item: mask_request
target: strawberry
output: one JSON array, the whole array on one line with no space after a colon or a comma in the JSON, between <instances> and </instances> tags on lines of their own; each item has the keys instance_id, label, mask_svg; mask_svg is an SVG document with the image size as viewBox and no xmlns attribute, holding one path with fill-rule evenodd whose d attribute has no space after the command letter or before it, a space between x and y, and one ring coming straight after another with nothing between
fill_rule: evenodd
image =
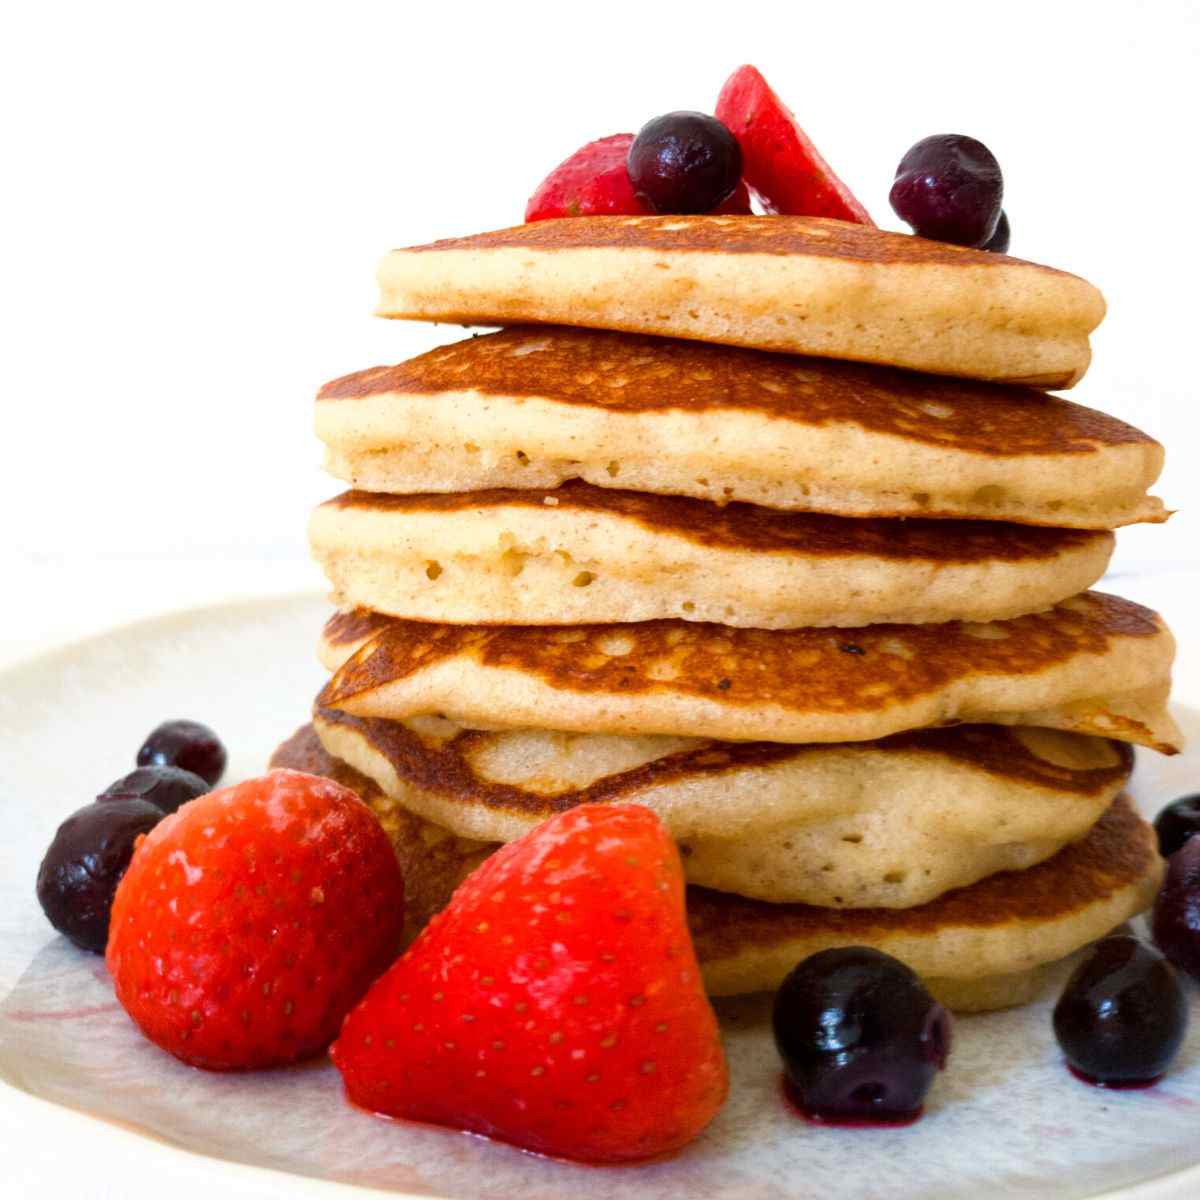
<instances>
[{"instance_id":1,"label":"strawberry","mask_svg":"<svg viewBox=\"0 0 1200 1200\"><path fill-rule=\"evenodd\" d=\"M553 1156L600 1163L645 1159L678 1148L697 1136L713 1118L728 1091L727 1069L714 1015L704 993L684 916L684 888L679 855L656 815L635 805L584 805L558 815L488 858L458 889L450 902L350 1015L331 1051L351 1101L374 1112L473 1131Z\"/></svg>"},{"instance_id":2,"label":"strawberry","mask_svg":"<svg viewBox=\"0 0 1200 1200\"><path fill-rule=\"evenodd\" d=\"M768 213L836 218L867 225L874 224L865 208L827 164L790 112L755 67L746 64L733 73L723 86L714 113L737 136L743 152L743 177Z\"/></svg>"},{"instance_id":3,"label":"strawberry","mask_svg":"<svg viewBox=\"0 0 1200 1200\"><path fill-rule=\"evenodd\" d=\"M528 202L525 215L526 222L551 218L598 215L646 215L656 211L636 196L628 175L626 160L634 138L633 133L620 133L588 143L555 168L538 187ZM734 192L716 211L728 214L750 214L749 195L744 183L740 183Z\"/></svg>"},{"instance_id":4,"label":"strawberry","mask_svg":"<svg viewBox=\"0 0 1200 1200\"><path fill-rule=\"evenodd\" d=\"M403 885L393 849L370 809L351 791L325 778L276 769L263 777L198 797L165 819L140 841L114 899L106 961L120 1002L147 1038L189 1064L219 1070L281 1065L321 1052L336 1034L343 1018L398 951L403 918Z\"/></svg>"}]
</instances>

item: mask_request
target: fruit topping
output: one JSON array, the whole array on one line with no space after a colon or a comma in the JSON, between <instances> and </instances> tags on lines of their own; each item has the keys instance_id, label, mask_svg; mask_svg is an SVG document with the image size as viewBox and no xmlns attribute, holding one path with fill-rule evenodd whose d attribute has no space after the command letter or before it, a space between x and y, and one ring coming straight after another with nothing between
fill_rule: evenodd
<instances>
[{"instance_id":1,"label":"fruit topping","mask_svg":"<svg viewBox=\"0 0 1200 1200\"><path fill-rule=\"evenodd\" d=\"M995 230L991 237L981 248L984 250L1003 254L1007 253L1010 243L1010 227L1006 212L1002 210L999 217Z\"/></svg>"},{"instance_id":2,"label":"fruit topping","mask_svg":"<svg viewBox=\"0 0 1200 1200\"><path fill-rule=\"evenodd\" d=\"M528 202L525 214L526 222L551 218L599 215L643 215L654 211L636 196L628 175L627 156L634 139L631 133L621 133L588 143L555 168L537 188Z\"/></svg>"},{"instance_id":3,"label":"fruit topping","mask_svg":"<svg viewBox=\"0 0 1200 1200\"><path fill-rule=\"evenodd\" d=\"M1003 180L997 160L983 143L965 135L943 134L926 137L911 147L900 161L889 196L893 209L919 236L969 247L981 247L990 242L997 230L1003 197Z\"/></svg>"},{"instance_id":4,"label":"fruit topping","mask_svg":"<svg viewBox=\"0 0 1200 1200\"><path fill-rule=\"evenodd\" d=\"M767 213L827 217L874 225L867 211L829 166L755 66L741 66L726 82L716 104L716 117L733 132L742 148L744 179Z\"/></svg>"},{"instance_id":5,"label":"fruit topping","mask_svg":"<svg viewBox=\"0 0 1200 1200\"><path fill-rule=\"evenodd\" d=\"M1160 953L1132 936L1115 935L1098 942L1072 974L1053 1012L1055 1035L1071 1069L1088 1082L1111 1087L1147 1086L1162 1076L1181 1045L1188 1022L1187 1000L1179 977Z\"/></svg>"},{"instance_id":6,"label":"fruit topping","mask_svg":"<svg viewBox=\"0 0 1200 1200\"><path fill-rule=\"evenodd\" d=\"M711 212L731 196L742 177L742 154L737 140L721 121L698 112L676 111L657 117L646 124L634 140L628 154L628 174L636 195L658 213L695 214Z\"/></svg>"},{"instance_id":7,"label":"fruit topping","mask_svg":"<svg viewBox=\"0 0 1200 1200\"><path fill-rule=\"evenodd\" d=\"M151 766L138 768L113 783L96 799L101 803L118 798L139 798L155 805L165 813L174 812L183 804L210 791L210 783L193 772L172 766Z\"/></svg>"},{"instance_id":8,"label":"fruit topping","mask_svg":"<svg viewBox=\"0 0 1200 1200\"><path fill-rule=\"evenodd\" d=\"M600 215L650 215L656 210L636 195L628 171L628 156L635 139L632 133L621 133L589 143L558 166L539 186L528 203L525 215L526 222L552 218ZM750 214L749 194L744 183L739 180L734 191L715 211L726 214Z\"/></svg>"},{"instance_id":9,"label":"fruit topping","mask_svg":"<svg viewBox=\"0 0 1200 1200\"><path fill-rule=\"evenodd\" d=\"M1200 829L1200 793L1180 798L1162 809L1154 821L1154 825L1158 838L1159 850L1163 857L1169 858Z\"/></svg>"},{"instance_id":10,"label":"fruit topping","mask_svg":"<svg viewBox=\"0 0 1200 1200\"><path fill-rule=\"evenodd\" d=\"M176 766L200 776L212 787L218 782L225 769L227 757L225 748L214 732L207 726L193 720L180 719L165 722L152 731L138 752L137 766Z\"/></svg>"},{"instance_id":11,"label":"fruit topping","mask_svg":"<svg viewBox=\"0 0 1200 1200\"><path fill-rule=\"evenodd\" d=\"M192 1065L218 1070L282 1065L321 1052L335 1036L345 1016L397 952L403 924L403 885L392 845L370 810L354 793L330 780L278 769L262 777L200 797L163 820L139 846L114 899L107 963L119 1001L149 1040ZM115 803L94 806L101 814L118 808Z\"/></svg>"},{"instance_id":12,"label":"fruit topping","mask_svg":"<svg viewBox=\"0 0 1200 1200\"><path fill-rule=\"evenodd\" d=\"M124 797L105 804L90 804L71 815L59 828L40 865L35 888L39 901L52 926L81 948L102 954L107 943L113 897L132 857L136 840L156 826L165 817L161 808L136 797Z\"/></svg>"},{"instance_id":13,"label":"fruit topping","mask_svg":"<svg viewBox=\"0 0 1200 1200\"><path fill-rule=\"evenodd\" d=\"M1200 980L1200 839L1191 837L1169 859L1165 880L1154 905L1152 916L1153 940L1172 963L1195 979Z\"/></svg>"},{"instance_id":14,"label":"fruit topping","mask_svg":"<svg viewBox=\"0 0 1200 1200\"><path fill-rule=\"evenodd\" d=\"M912 969L886 954L868 947L847 947L821 951L793 967L776 994L773 1011L774 1035L794 1100L806 1116L819 1121L863 1123L903 1123L918 1116L936 1072L945 1067L950 1048L952 1027L950 1015L930 995Z\"/></svg>"},{"instance_id":15,"label":"fruit topping","mask_svg":"<svg viewBox=\"0 0 1200 1200\"><path fill-rule=\"evenodd\" d=\"M727 1070L714 1014L705 995L684 915L684 886L678 852L656 815L637 805L584 805L558 815L489 857L458 889L450 902L350 1015L331 1051L351 1101L374 1112L473 1131L553 1156L600 1163L645 1159L680 1147L700 1134L718 1110L727 1092Z\"/></svg>"}]
</instances>

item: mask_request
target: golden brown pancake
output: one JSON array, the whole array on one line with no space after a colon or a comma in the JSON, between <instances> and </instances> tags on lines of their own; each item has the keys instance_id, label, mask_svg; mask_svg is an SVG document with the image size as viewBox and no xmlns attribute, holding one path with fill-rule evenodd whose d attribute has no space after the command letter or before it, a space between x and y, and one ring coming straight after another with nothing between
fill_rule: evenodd
<instances>
[{"instance_id":1,"label":"golden brown pancake","mask_svg":"<svg viewBox=\"0 0 1200 1200\"><path fill-rule=\"evenodd\" d=\"M518 730L491 733L466 729L441 719L417 718L404 722L357 718L318 706L313 725L327 752L361 772L401 805L461 837L491 841L515 839L555 814L587 802L641 803L656 812L680 844L690 882L776 902L798 901L829 906L911 907L999 870L1029 867L1086 833L1125 783L1132 765L1132 753L1120 743L1049 730L976 725L904 734L874 742L802 746Z\"/></svg>"},{"instance_id":2,"label":"golden brown pancake","mask_svg":"<svg viewBox=\"0 0 1200 1200\"><path fill-rule=\"evenodd\" d=\"M1175 643L1157 613L1119 597L1089 591L1045 612L987 624L881 625L849 630L807 629L765 631L674 621L558 629L440 625L394 620L359 611L335 616L328 625L321 657L337 672L322 694L322 704L360 715L394 720L439 713L473 729L543 727L588 733L639 734L783 742L841 742L880 738L901 730L957 722L1039 725L1118 738L1174 753L1181 737L1165 708Z\"/></svg>"},{"instance_id":3,"label":"golden brown pancake","mask_svg":"<svg viewBox=\"0 0 1200 1200\"><path fill-rule=\"evenodd\" d=\"M552 488L575 477L603 487L856 517L922 516L990 519L1062 527L1103 529L1166 517L1160 501L1145 494L1162 469L1162 446L1117 419L1029 388L960 381L890 369L593 330L527 326L443 346L398 366L362 371L327 384L318 395L315 428L327 445L326 468L360 490L389 493L468 492L496 488Z\"/></svg>"},{"instance_id":4,"label":"golden brown pancake","mask_svg":"<svg viewBox=\"0 0 1200 1200\"><path fill-rule=\"evenodd\" d=\"M997 873L969 887L952 891L921 907L901 910L816 908L811 906L766 904L704 889L688 889L689 922L709 992L719 995L776 988L795 963L822 949L844 945L871 945L904 960L928 981L947 980L950 984L1017 975L1068 955L1144 910L1152 901L1163 875L1154 829L1138 816L1127 796L1117 800L1087 836L1025 871Z\"/></svg>"},{"instance_id":5,"label":"golden brown pancake","mask_svg":"<svg viewBox=\"0 0 1200 1200\"><path fill-rule=\"evenodd\" d=\"M316 508L310 523L310 544L333 586L337 607L362 607L417 620L467 624L569 625L673 618L763 628L1002 619L1046 608L1090 586L1104 572L1114 543L1109 532L1043 528L990 521L862 520L807 513L786 513L737 502L723 507L695 499L601 489L576 480L551 491L510 489L465 494L387 495L349 491Z\"/></svg>"},{"instance_id":6,"label":"golden brown pancake","mask_svg":"<svg viewBox=\"0 0 1200 1200\"><path fill-rule=\"evenodd\" d=\"M1116 927L1149 904L1163 872L1153 833L1124 798L1115 803L1088 836L1030 870L998 874L918 908L899 910L835 910L803 905L772 905L695 887L688 889L689 921L708 990L719 995L774 989L794 963L819 949L846 944L872 944L909 962L945 1002L965 1011L995 1008L1031 999L1041 968ZM407 931L411 935L449 900L456 886L496 846L461 840L405 812L369 781L324 751L311 728L305 726L275 752L270 765L326 775L352 788L378 813L398 852L406 884Z\"/></svg>"},{"instance_id":7,"label":"golden brown pancake","mask_svg":"<svg viewBox=\"0 0 1200 1200\"><path fill-rule=\"evenodd\" d=\"M804 217L674 216L604 216L543 221L494 232L390 252L379 267L380 315L467 324L508 325L534 322L608 329L905 367L931 373L1068 388L1084 374L1090 358L1088 336L1105 314L1103 296L1083 279L1016 259L839 221Z\"/></svg>"}]
</instances>

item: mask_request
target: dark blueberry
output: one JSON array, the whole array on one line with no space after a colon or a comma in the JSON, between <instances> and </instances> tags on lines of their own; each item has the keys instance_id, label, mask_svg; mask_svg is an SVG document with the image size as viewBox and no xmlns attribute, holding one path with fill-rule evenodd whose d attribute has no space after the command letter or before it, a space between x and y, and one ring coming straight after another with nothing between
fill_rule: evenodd
<instances>
[{"instance_id":1,"label":"dark blueberry","mask_svg":"<svg viewBox=\"0 0 1200 1200\"><path fill-rule=\"evenodd\" d=\"M1003 254L1007 254L1010 244L1010 227L1006 212L1001 211L993 236L980 248L984 250Z\"/></svg>"},{"instance_id":2,"label":"dark blueberry","mask_svg":"<svg viewBox=\"0 0 1200 1200\"><path fill-rule=\"evenodd\" d=\"M214 732L206 726L196 721L180 719L164 722L153 731L139 750L136 761L138 766L176 766L200 776L211 786L217 783L225 769L227 757L225 748Z\"/></svg>"},{"instance_id":3,"label":"dark blueberry","mask_svg":"<svg viewBox=\"0 0 1200 1200\"><path fill-rule=\"evenodd\" d=\"M96 800L107 801L117 798L139 798L155 805L165 813L173 813L183 804L208 792L211 788L207 781L191 771L171 766L152 766L138 768L113 783Z\"/></svg>"},{"instance_id":4,"label":"dark blueberry","mask_svg":"<svg viewBox=\"0 0 1200 1200\"><path fill-rule=\"evenodd\" d=\"M36 883L37 897L50 923L79 947L102 954L106 948L112 900L132 856L136 837L152 829L165 816L160 808L136 797L85 806L66 820L59 828L41 864Z\"/></svg>"},{"instance_id":5,"label":"dark blueberry","mask_svg":"<svg viewBox=\"0 0 1200 1200\"><path fill-rule=\"evenodd\" d=\"M972 247L983 247L993 238L1000 220L1003 191L1002 173L995 158L983 143L964 135L944 134L926 137L910 148L899 164L889 197L894 211L922 237Z\"/></svg>"},{"instance_id":6,"label":"dark blueberry","mask_svg":"<svg viewBox=\"0 0 1200 1200\"><path fill-rule=\"evenodd\" d=\"M740 145L730 130L716 118L698 112L678 111L654 119L644 126L631 145L627 161L629 177L637 195L660 213L693 214L711 212L731 195L742 176L742 155Z\"/></svg>"},{"instance_id":7,"label":"dark blueberry","mask_svg":"<svg viewBox=\"0 0 1200 1200\"><path fill-rule=\"evenodd\" d=\"M1162 1075L1179 1049L1188 1025L1188 1007L1183 985L1171 965L1154 948L1129 935L1115 935L1098 942L1072 974L1053 1012L1054 1033L1070 1067L1090 1082L1117 1087L1149 1084Z\"/></svg>"},{"instance_id":8,"label":"dark blueberry","mask_svg":"<svg viewBox=\"0 0 1200 1200\"><path fill-rule=\"evenodd\" d=\"M1182 797L1163 808L1154 821L1154 826L1157 833L1160 853L1169 859L1193 834L1200 832L1200 794Z\"/></svg>"},{"instance_id":9,"label":"dark blueberry","mask_svg":"<svg viewBox=\"0 0 1200 1200\"><path fill-rule=\"evenodd\" d=\"M1154 941L1172 963L1196 979L1200 981L1200 837L1187 840L1170 858L1164 882L1155 902L1152 915L1152 932Z\"/></svg>"},{"instance_id":10,"label":"dark blueberry","mask_svg":"<svg viewBox=\"0 0 1200 1200\"><path fill-rule=\"evenodd\" d=\"M773 1013L774 1037L797 1103L809 1115L825 1120L894 1122L910 1119L919 1113L936 1072L945 1067L951 1043L951 1017L930 995L912 969L888 955L867 947L848 947L818 952L792 969L775 996Z\"/></svg>"}]
</instances>

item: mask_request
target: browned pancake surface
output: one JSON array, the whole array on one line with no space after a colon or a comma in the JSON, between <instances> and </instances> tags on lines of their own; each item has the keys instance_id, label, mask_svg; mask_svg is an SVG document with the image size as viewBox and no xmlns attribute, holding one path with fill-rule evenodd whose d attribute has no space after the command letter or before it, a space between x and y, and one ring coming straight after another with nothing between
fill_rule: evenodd
<instances>
[{"instance_id":1,"label":"browned pancake surface","mask_svg":"<svg viewBox=\"0 0 1200 1200\"><path fill-rule=\"evenodd\" d=\"M882 264L928 264L983 267L1017 263L1056 275L1065 273L1010 257L827 218L787 216L597 216L544 220L515 227L408 248L408 251L483 250L504 247L544 250L596 248L642 249L727 255L750 254L813 256Z\"/></svg>"},{"instance_id":2,"label":"browned pancake surface","mask_svg":"<svg viewBox=\"0 0 1200 1200\"><path fill-rule=\"evenodd\" d=\"M319 401L352 400L387 393L415 395L468 391L507 397L540 396L557 402L625 413L741 409L796 423L817 426L840 421L920 443L970 451L988 457L1085 453L1100 445L1151 443L1153 439L1117 419L1027 387L962 381L887 368L802 358L701 343L598 331L551 328L513 328L442 347L397 366L372 368L330 382L319 391Z\"/></svg>"},{"instance_id":3,"label":"browned pancake surface","mask_svg":"<svg viewBox=\"0 0 1200 1200\"><path fill-rule=\"evenodd\" d=\"M1037 923L1065 919L1145 878L1158 854L1152 833L1123 794L1086 836L1038 865L1019 872L1001 872L965 888L956 889L927 904L907 909L834 909L798 904L772 904L690 886L688 893L688 916L697 952L701 962L735 956L748 945L764 945L815 936L833 936L846 945L880 933L928 933L952 927L985 928L1008 924Z\"/></svg>"},{"instance_id":4,"label":"browned pancake surface","mask_svg":"<svg viewBox=\"0 0 1200 1200\"><path fill-rule=\"evenodd\" d=\"M331 645L338 646L356 645L377 635L389 627L396 619L365 609L354 609L343 612L337 612L327 620L323 630L323 640Z\"/></svg>"},{"instance_id":5,"label":"browned pancake surface","mask_svg":"<svg viewBox=\"0 0 1200 1200\"><path fill-rule=\"evenodd\" d=\"M329 507L389 513L447 513L517 507L564 513L568 511L605 514L706 546L822 557L868 556L886 559L946 563L1046 561L1110 534L1093 531L1048 528L975 520L845 518L823 514L783 512L740 502L721 506L703 500L600 488L575 479L551 490L496 489L466 493L403 495L348 491L326 502Z\"/></svg>"},{"instance_id":6,"label":"browned pancake surface","mask_svg":"<svg viewBox=\"0 0 1200 1200\"><path fill-rule=\"evenodd\" d=\"M467 652L484 666L531 673L550 686L577 693L672 693L719 700L725 706L751 707L772 703L797 712L876 711L945 688L952 680L974 674L1018 675L1035 673L1080 654L1104 654L1112 639L1153 637L1163 630L1158 615L1128 599L1089 591L1049 611L982 626L960 622L931 625L877 625L851 629L758 630L672 620L550 629L530 626L458 626L423 623L350 613L333 618L342 629L375 630L375 637L340 669L321 697L330 706L430 667L440 660ZM625 653L612 653L615 641Z\"/></svg>"},{"instance_id":7,"label":"browned pancake surface","mask_svg":"<svg viewBox=\"0 0 1200 1200\"><path fill-rule=\"evenodd\" d=\"M827 745L789 745L771 742L708 742L605 777L588 786L547 793L482 778L472 760L501 734L465 729L438 743L418 735L401 722L377 718L361 718L323 705L319 696L314 714L319 721L352 729L386 759L401 780L415 788L436 793L453 803L518 813L543 819L585 803L616 803L633 800L653 787L700 776L712 776L828 752ZM1110 766L1083 770L1058 766L1032 753L1009 726L967 725L905 732L860 745L865 753L872 749L918 752L963 763L997 776L1068 794L1093 795L1126 778L1132 767L1132 750L1123 743L1109 742L1115 758Z\"/></svg>"},{"instance_id":8,"label":"browned pancake surface","mask_svg":"<svg viewBox=\"0 0 1200 1200\"><path fill-rule=\"evenodd\" d=\"M772 904L691 886L687 896L688 918L698 958L702 963L734 957L747 946L769 946L793 939L833 935L845 945L879 934L928 933L951 927L985 928L1065 919L1146 877L1158 855L1153 836L1124 795L1114 803L1088 835L1037 866L1018 872L1003 872L911 909L833 909L797 904ZM445 905L458 883L496 847L447 836L384 797L374 783L326 753L310 726L303 727L275 751L270 764L330 777L355 791L379 816L397 851L405 881L407 914L411 933Z\"/></svg>"}]
</instances>

